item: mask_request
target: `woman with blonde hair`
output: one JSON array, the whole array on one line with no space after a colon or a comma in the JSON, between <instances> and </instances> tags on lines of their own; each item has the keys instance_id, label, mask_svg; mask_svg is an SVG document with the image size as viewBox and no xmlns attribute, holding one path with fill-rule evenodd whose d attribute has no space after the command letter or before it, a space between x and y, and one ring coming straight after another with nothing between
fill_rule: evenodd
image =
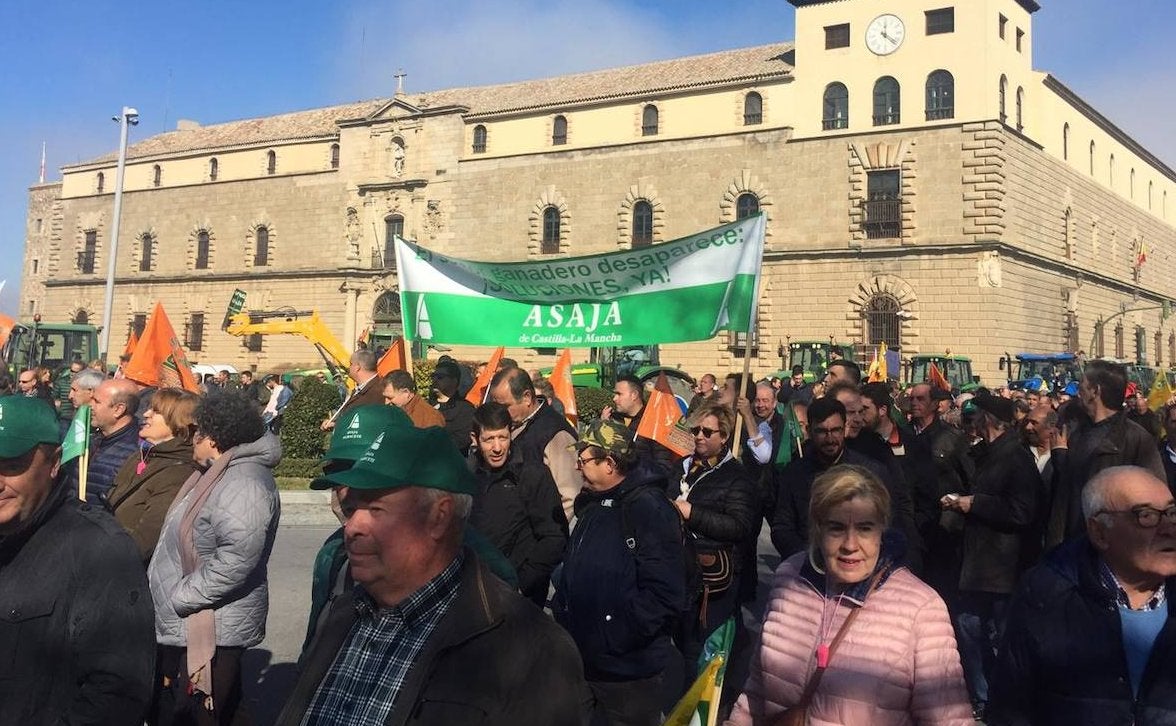
<instances>
[{"instance_id":1,"label":"woman with blonde hair","mask_svg":"<svg viewBox=\"0 0 1176 726\"><path fill-rule=\"evenodd\" d=\"M753 656L750 676L728 724L838 724L850 726L923 725L970 726L973 720L954 635L945 604L937 593L902 566L902 537L883 535L890 524L890 497L883 483L868 470L853 466L834 466L815 480L809 507L810 548L787 559L777 571L764 620L760 648Z\"/></svg>"},{"instance_id":2,"label":"woman with blonde hair","mask_svg":"<svg viewBox=\"0 0 1176 726\"><path fill-rule=\"evenodd\" d=\"M155 548L168 509L185 481L197 469L192 455L192 438L195 427L194 414L200 399L196 395L177 388L162 388L153 394L149 408L145 411L140 429L140 448L123 465L116 475L107 500L117 520L129 532L139 548L144 564L148 563Z\"/></svg>"}]
</instances>

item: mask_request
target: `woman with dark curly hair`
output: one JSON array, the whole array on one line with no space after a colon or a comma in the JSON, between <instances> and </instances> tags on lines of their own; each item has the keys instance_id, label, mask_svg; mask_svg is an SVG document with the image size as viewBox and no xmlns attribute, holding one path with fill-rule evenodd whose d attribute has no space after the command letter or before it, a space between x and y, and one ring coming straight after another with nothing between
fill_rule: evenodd
<instances>
[{"instance_id":1,"label":"woman with dark curly hair","mask_svg":"<svg viewBox=\"0 0 1176 726\"><path fill-rule=\"evenodd\" d=\"M163 388L154 392L139 429L140 449L130 456L115 476L113 486L106 499L116 518L131 535L138 545L145 567L154 552L166 514L180 489L196 468L193 458L192 437L195 428L194 413L200 399L196 395L178 388Z\"/></svg>"},{"instance_id":2,"label":"woman with dark curly hair","mask_svg":"<svg viewBox=\"0 0 1176 726\"><path fill-rule=\"evenodd\" d=\"M212 392L196 407L192 454L198 469L184 484L168 512L148 572L156 615L158 695L151 723L171 724L177 713L195 714L196 724L230 724L242 703L240 663L244 650L263 641L268 605L267 567L279 518L279 503L272 470L282 455L278 439L268 432L255 406L238 392Z\"/></svg>"}]
</instances>

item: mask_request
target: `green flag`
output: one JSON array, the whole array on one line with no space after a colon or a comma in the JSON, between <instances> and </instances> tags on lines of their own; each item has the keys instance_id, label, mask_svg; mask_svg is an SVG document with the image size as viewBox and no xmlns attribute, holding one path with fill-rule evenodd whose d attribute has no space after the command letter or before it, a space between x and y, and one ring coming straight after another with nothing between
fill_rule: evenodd
<instances>
[{"instance_id":1,"label":"green flag","mask_svg":"<svg viewBox=\"0 0 1176 726\"><path fill-rule=\"evenodd\" d=\"M69 428L62 443L62 458L61 463L65 463L79 457L88 449L90 441L90 419L91 409L89 405L83 405L77 410Z\"/></svg>"},{"instance_id":2,"label":"green flag","mask_svg":"<svg viewBox=\"0 0 1176 726\"><path fill-rule=\"evenodd\" d=\"M805 436L803 429L793 407L788 404L778 404L777 409L783 418L783 423L780 428L779 434L780 438L777 455L774 464L777 468L783 468L791 462L795 455L800 453Z\"/></svg>"},{"instance_id":3,"label":"green flag","mask_svg":"<svg viewBox=\"0 0 1176 726\"><path fill-rule=\"evenodd\" d=\"M646 247L599 255L505 263L490 263L453 258L397 238L395 246L406 337L428 343L538 347L589 347L643 345L711 339L721 330L747 331L754 320L763 253L765 221L762 214L684 238Z\"/></svg>"}]
</instances>

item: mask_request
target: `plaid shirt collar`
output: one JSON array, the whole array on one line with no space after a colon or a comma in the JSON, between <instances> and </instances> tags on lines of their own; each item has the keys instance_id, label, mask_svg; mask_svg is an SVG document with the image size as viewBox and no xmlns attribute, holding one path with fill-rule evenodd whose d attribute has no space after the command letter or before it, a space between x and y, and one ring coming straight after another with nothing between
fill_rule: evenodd
<instances>
[{"instance_id":1,"label":"plaid shirt collar","mask_svg":"<svg viewBox=\"0 0 1176 726\"><path fill-rule=\"evenodd\" d=\"M357 615L361 618L370 618L382 624L392 619L397 619L407 627L411 627L423 617L433 614L436 608L448 599L458 587L460 570L464 561L464 553L459 553L457 557L440 573L404 600L389 608L381 608L360 584L355 586L354 603Z\"/></svg>"},{"instance_id":2,"label":"plaid shirt collar","mask_svg":"<svg viewBox=\"0 0 1176 726\"><path fill-rule=\"evenodd\" d=\"M1104 562L1100 562L1099 574L1101 583L1108 592L1114 599L1116 605L1122 609L1133 610L1128 595L1108 565ZM1166 584L1162 582L1159 587L1139 610L1144 611L1154 611L1163 605L1166 601Z\"/></svg>"}]
</instances>

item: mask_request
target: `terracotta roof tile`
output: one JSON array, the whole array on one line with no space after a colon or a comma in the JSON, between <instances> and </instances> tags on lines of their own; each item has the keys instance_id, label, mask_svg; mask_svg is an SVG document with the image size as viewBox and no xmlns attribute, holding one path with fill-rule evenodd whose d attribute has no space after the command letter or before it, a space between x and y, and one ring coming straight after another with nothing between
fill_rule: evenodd
<instances>
[{"instance_id":1,"label":"terracotta roof tile","mask_svg":"<svg viewBox=\"0 0 1176 726\"><path fill-rule=\"evenodd\" d=\"M781 43L617 68L506 84L441 90L403 96L403 101L418 108L467 107L470 115L490 114L645 95L734 81L777 78L789 75L793 66L785 59L793 47L791 43ZM338 121L368 117L392 101L387 98L171 131L145 139L128 147L128 159L331 136L338 132ZM74 166L113 161L118 155L111 153Z\"/></svg>"}]
</instances>

